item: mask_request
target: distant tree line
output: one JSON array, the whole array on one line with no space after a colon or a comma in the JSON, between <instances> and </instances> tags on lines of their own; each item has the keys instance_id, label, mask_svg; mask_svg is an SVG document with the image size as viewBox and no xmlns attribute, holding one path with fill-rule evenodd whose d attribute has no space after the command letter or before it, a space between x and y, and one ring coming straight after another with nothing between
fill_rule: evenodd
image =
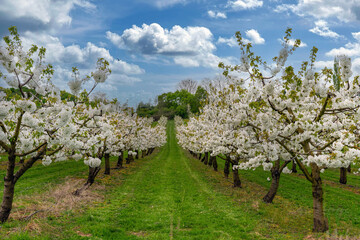
<instances>
[{"instance_id":1,"label":"distant tree line","mask_svg":"<svg viewBox=\"0 0 360 240\"><path fill-rule=\"evenodd\" d=\"M205 101L207 97L207 92L204 87L198 85L197 81L190 79L186 79L181 81L177 85L177 90L174 92L163 93L156 98L155 104L147 103L140 102L137 107L136 111L139 116L144 117L152 117L156 120L162 116L166 116L170 119L172 119L177 115L183 118L189 118L189 115L198 113L201 106L201 103Z\"/></svg>"}]
</instances>

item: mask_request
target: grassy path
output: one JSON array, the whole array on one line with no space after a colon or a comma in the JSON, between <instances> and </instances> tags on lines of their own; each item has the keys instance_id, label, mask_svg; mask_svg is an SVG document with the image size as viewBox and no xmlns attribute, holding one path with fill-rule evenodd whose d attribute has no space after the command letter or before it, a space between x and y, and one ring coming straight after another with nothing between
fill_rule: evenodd
<instances>
[{"instance_id":1,"label":"grassy path","mask_svg":"<svg viewBox=\"0 0 360 240\"><path fill-rule=\"evenodd\" d=\"M176 142L173 123L170 123L168 131L168 143L156 157L143 164L140 169L136 169L135 173L129 176L121 187L115 189L108 196L110 203L102 208L97 207L76 220L82 225L81 231L105 239L138 239L139 237L147 239L257 239L254 235L254 227L260 216L250 216L243 213L246 209L239 207L226 196L213 190L202 176L189 166L189 160L178 146Z\"/></svg>"}]
</instances>

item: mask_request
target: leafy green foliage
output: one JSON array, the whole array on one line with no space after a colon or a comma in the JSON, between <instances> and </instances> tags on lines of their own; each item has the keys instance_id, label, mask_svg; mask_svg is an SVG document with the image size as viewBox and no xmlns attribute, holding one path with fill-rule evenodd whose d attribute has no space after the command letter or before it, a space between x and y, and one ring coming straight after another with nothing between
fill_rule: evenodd
<instances>
[{"instance_id":1,"label":"leafy green foliage","mask_svg":"<svg viewBox=\"0 0 360 240\"><path fill-rule=\"evenodd\" d=\"M153 117L156 119L160 118L162 115L172 119L177 115L183 118L188 118L190 114L198 114L201 107L201 103L205 101L207 97L207 93L205 89L199 86L195 94L192 94L185 90L178 90L174 92L163 93L157 97L157 105L153 107L150 103L146 103L141 102L138 106L136 111L139 116L144 117Z\"/></svg>"}]
</instances>

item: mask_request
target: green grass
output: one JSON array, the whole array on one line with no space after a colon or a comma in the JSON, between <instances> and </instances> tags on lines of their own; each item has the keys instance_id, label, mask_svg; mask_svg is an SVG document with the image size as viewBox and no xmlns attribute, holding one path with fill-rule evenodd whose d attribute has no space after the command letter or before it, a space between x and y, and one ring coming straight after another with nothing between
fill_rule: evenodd
<instances>
[{"instance_id":1,"label":"green grass","mask_svg":"<svg viewBox=\"0 0 360 240\"><path fill-rule=\"evenodd\" d=\"M75 176L82 177L87 171L87 166L81 161L76 161L71 160L67 161L59 162L54 162L48 166L43 166L40 161L35 163L33 167L28 170L17 182L15 188L15 199L21 195L28 195L43 192L49 189L51 186L62 182L65 177L70 176ZM1 156L0 180L4 178L6 171L6 156ZM1 180L0 189L0 197L2 200L3 192L3 183ZM18 168L16 166L16 171Z\"/></svg>"},{"instance_id":2,"label":"green grass","mask_svg":"<svg viewBox=\"0 0 360 240\"><path fill-rule=\"evenodd\" d=\"M168 123L168 143L155 155L137 160L124 170L112 170L112 175L106 181L102 180L102 184L106 183L106 189L99 192L104 195L104 200L83 207L83 212L69 211L56 218L37 218L30 220L43 227L40 236L35 231L21 233L26 223L16 223L2 226L13 233L0 236L1 239L113 239L302 239L306 237L316 237L327 236L322 234L312 234L312 208L311 185L299 174L282 175L279 192L273 204L266 204L260 201L270 184L266 179L270 174L261 170L240 172L243 183L243 189L235 189L231 187L231 179L226 179L222 176L223 160L218 160L220 172L215 172L197 160L191 157L176 144L173 121ZM331 231L338 230L340 234L360 235L359 210L357 206L360 200L359 195L330 181L336 181L338 172L328 171L324 174L325 184L325 192L326 214L329 218ZM57 166L40 167L36 174L36 168L29 170L28 180L22 182L22 194L32 194L36 188L46 187L44 179L54 183L52 178L60 171L62 179L65 175L61 166L53 172L54 176L45 176L46 170ZM360 186L358 177L350 176L348 183L356 187ZM70 169L76 174L77 169ZM77 164L69 162L60 164Z\"/></svg>"},{"instance_id":3,"label":"green grass","mask_svg":"<svg viewBox=\"0 0 360 240\"><path fill-rule=\"evenodd\" d=\"M329 218L330 231L336 231L342 234L360 235L360 209L358 205L360 198L360 179L358 175L348 174L348 186L338 183L339 179L339 170L326 170L322 175L324 182L324 197L325 215ZM277 195L294 203L294 205L306 207L311 210L313 204L311 183L307 181L299 169L297 174L282 174L280 180L280 184ZM264 187L265 189L269 189L271 183L266 179L271 176L270 172L263 171L262 169L257 169L254 171L239 170L240 178L246 182L251 182ZM223 171L224 165L224 160L218 158L219 172ZM275 198L275 203L279 198Z\"/></svg>"}]
</instances>

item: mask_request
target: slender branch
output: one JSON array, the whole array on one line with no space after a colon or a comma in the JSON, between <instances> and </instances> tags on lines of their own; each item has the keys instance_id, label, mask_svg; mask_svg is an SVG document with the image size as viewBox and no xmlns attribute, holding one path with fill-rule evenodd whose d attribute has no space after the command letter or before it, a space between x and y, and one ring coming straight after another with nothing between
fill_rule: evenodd
<instances>
[{"instance_id":1,"label":"slender branch","mask_svg":"<svg viewBox=\"0 0 360 240\"><path fill-rule=\"evenodd\" d=\"M23 157L30 154L35 152L37 151L42 147L48 143L45 142L43 143L37 147L27 152L22 154L16 153L15 156L22 157Z\"/></svg>"},{"instance_id":2,"label":"slender branch","mask_svg":"<svg viewBox=\"0 0 360 240\"><path fill-rule=\"evenodd\" d=\"M270 103L270 106L272 109L280 114L285 117L286 122L290 124L291 122L284 112L283 111L276 108L272 102L268 99L267 98L269 105Z\"/></svg>"},{"instance_id":3,"label":"slender branch","mask_svg":"<svg viewBox=\"0 0 360 240\"><path fill-rule=\"evenodd\" d=\"M15 68L14 71L18 82L18 86L21 94L24 99L25 97L25 95L22 89L23 85L21 83L17 72Z\"/></svg>"},{"instance_id":4,"label":"slender branch","mask_svg":"<svg viewBox=\"0 0 360 240\"><path fill-rule=\"evenodd\" d=\"M22 87L29 83L30 81L31 80L32 80L34 74L31 74L29 78L28 77L28 81L27 79L22 85L21 83L21 87Z\"/></svg>"},{"instance_id":5,"label":"slender branch","mask_svg":"<svg viewBox=\"0 0 360 240\"><path fill-rule=\"evenodd\" d=\"M0 146L7 152L11 151L10 150L10 148L9 145L8 147L6 143L1 140L0 141Z\"/></svg>"},{"instance_id":6,"label":"slender branch","mask_svg":"<svg viewBox=\"0 0 360 240\"><path fill-rule=\"evenodd\" d=\"M299 166L299 167L302 171L307 179L311 182L313 182L312 178L310 174L307 170L306 168L299 159L298 159L296 154L291 150L283 143L277 139L274 140L279 143L281 146L285 148L285 150L289 152L293 157L296 162Z\"/></svg>"},{"instance_id":7,"label":"slender branch","mask_svg":"<svg viewBox=\"0 0 360 240\"><path fill-rule=\"evenodd\" d=\"M16 182L28 169L32 167L32 166L36 161L40 159L45 155L47 147L47 143L38 150L38 151L36 155L28 159L20 168L14 175L14 179L13 180L15 184Z\"/></svg>"},{"instance_id":8,"label":"slender branch","mask_svg":"<svg viewBox=\"0 0 360 240\"><path fill-rule=\"evenodd\" d=\"M16 143L18 139L20 131L21 124L22 122L22 118L25 112L23 111L21 111L21 113L19 117L18 116L18 120L15 131L14 136L11 141L11 145L15 150Z\"/></svg>"},{"instance_id":9,"label":"slender branch","mask_svg":"<svg viewBox=\"0 0 360 240\"><path fill-rule=\"evenodd\" d=\"M98 82L95 82L94 86L92 88L88 94L87 93L87 97L88 97L98 84Z\"/></svg>"},{"instance_id":10,"label":"slender branch","mask_svg":"<svg viewBox=\"0 0 360 240\"><path fill-rule=\"evenodd\" d=\"M328 93L324 103L321 110L319 114L314 120L314 122L318 122L324 114L329 100L330 98L330 94Z\"/></svg>"},{"instance_id":11,"label":"slender branch","mask_svg":"<svg viewBox=\"0 0 360 240\"><path fill-rule=\"evenodd\" d=\"M285 161L281 166L279 169L279 172L282 172L283 170L291 161Z\"/></svg>"},{"instance_id":12,"label":"slender branch","mask_svg":"<svg viewBox=\"0 0 360 240\"><path fill-rule=\"evenodd\" d=\"M6 127L5 127L4 123L0 121L0 126L4 133L7 133Z\"/></svg>"},{"instance_id":13,"label":"slender branch","mask_svg":"<svg viewBox=\"0 0 360 240\"><path fill-rule=\"evenodd\" d=\"M61 150L62 150L64 146L60 146L62 147L59 147L56 149L48 153L47 152L47 156L51 156L55 154Z\"/></svg>"}]
</instances>

